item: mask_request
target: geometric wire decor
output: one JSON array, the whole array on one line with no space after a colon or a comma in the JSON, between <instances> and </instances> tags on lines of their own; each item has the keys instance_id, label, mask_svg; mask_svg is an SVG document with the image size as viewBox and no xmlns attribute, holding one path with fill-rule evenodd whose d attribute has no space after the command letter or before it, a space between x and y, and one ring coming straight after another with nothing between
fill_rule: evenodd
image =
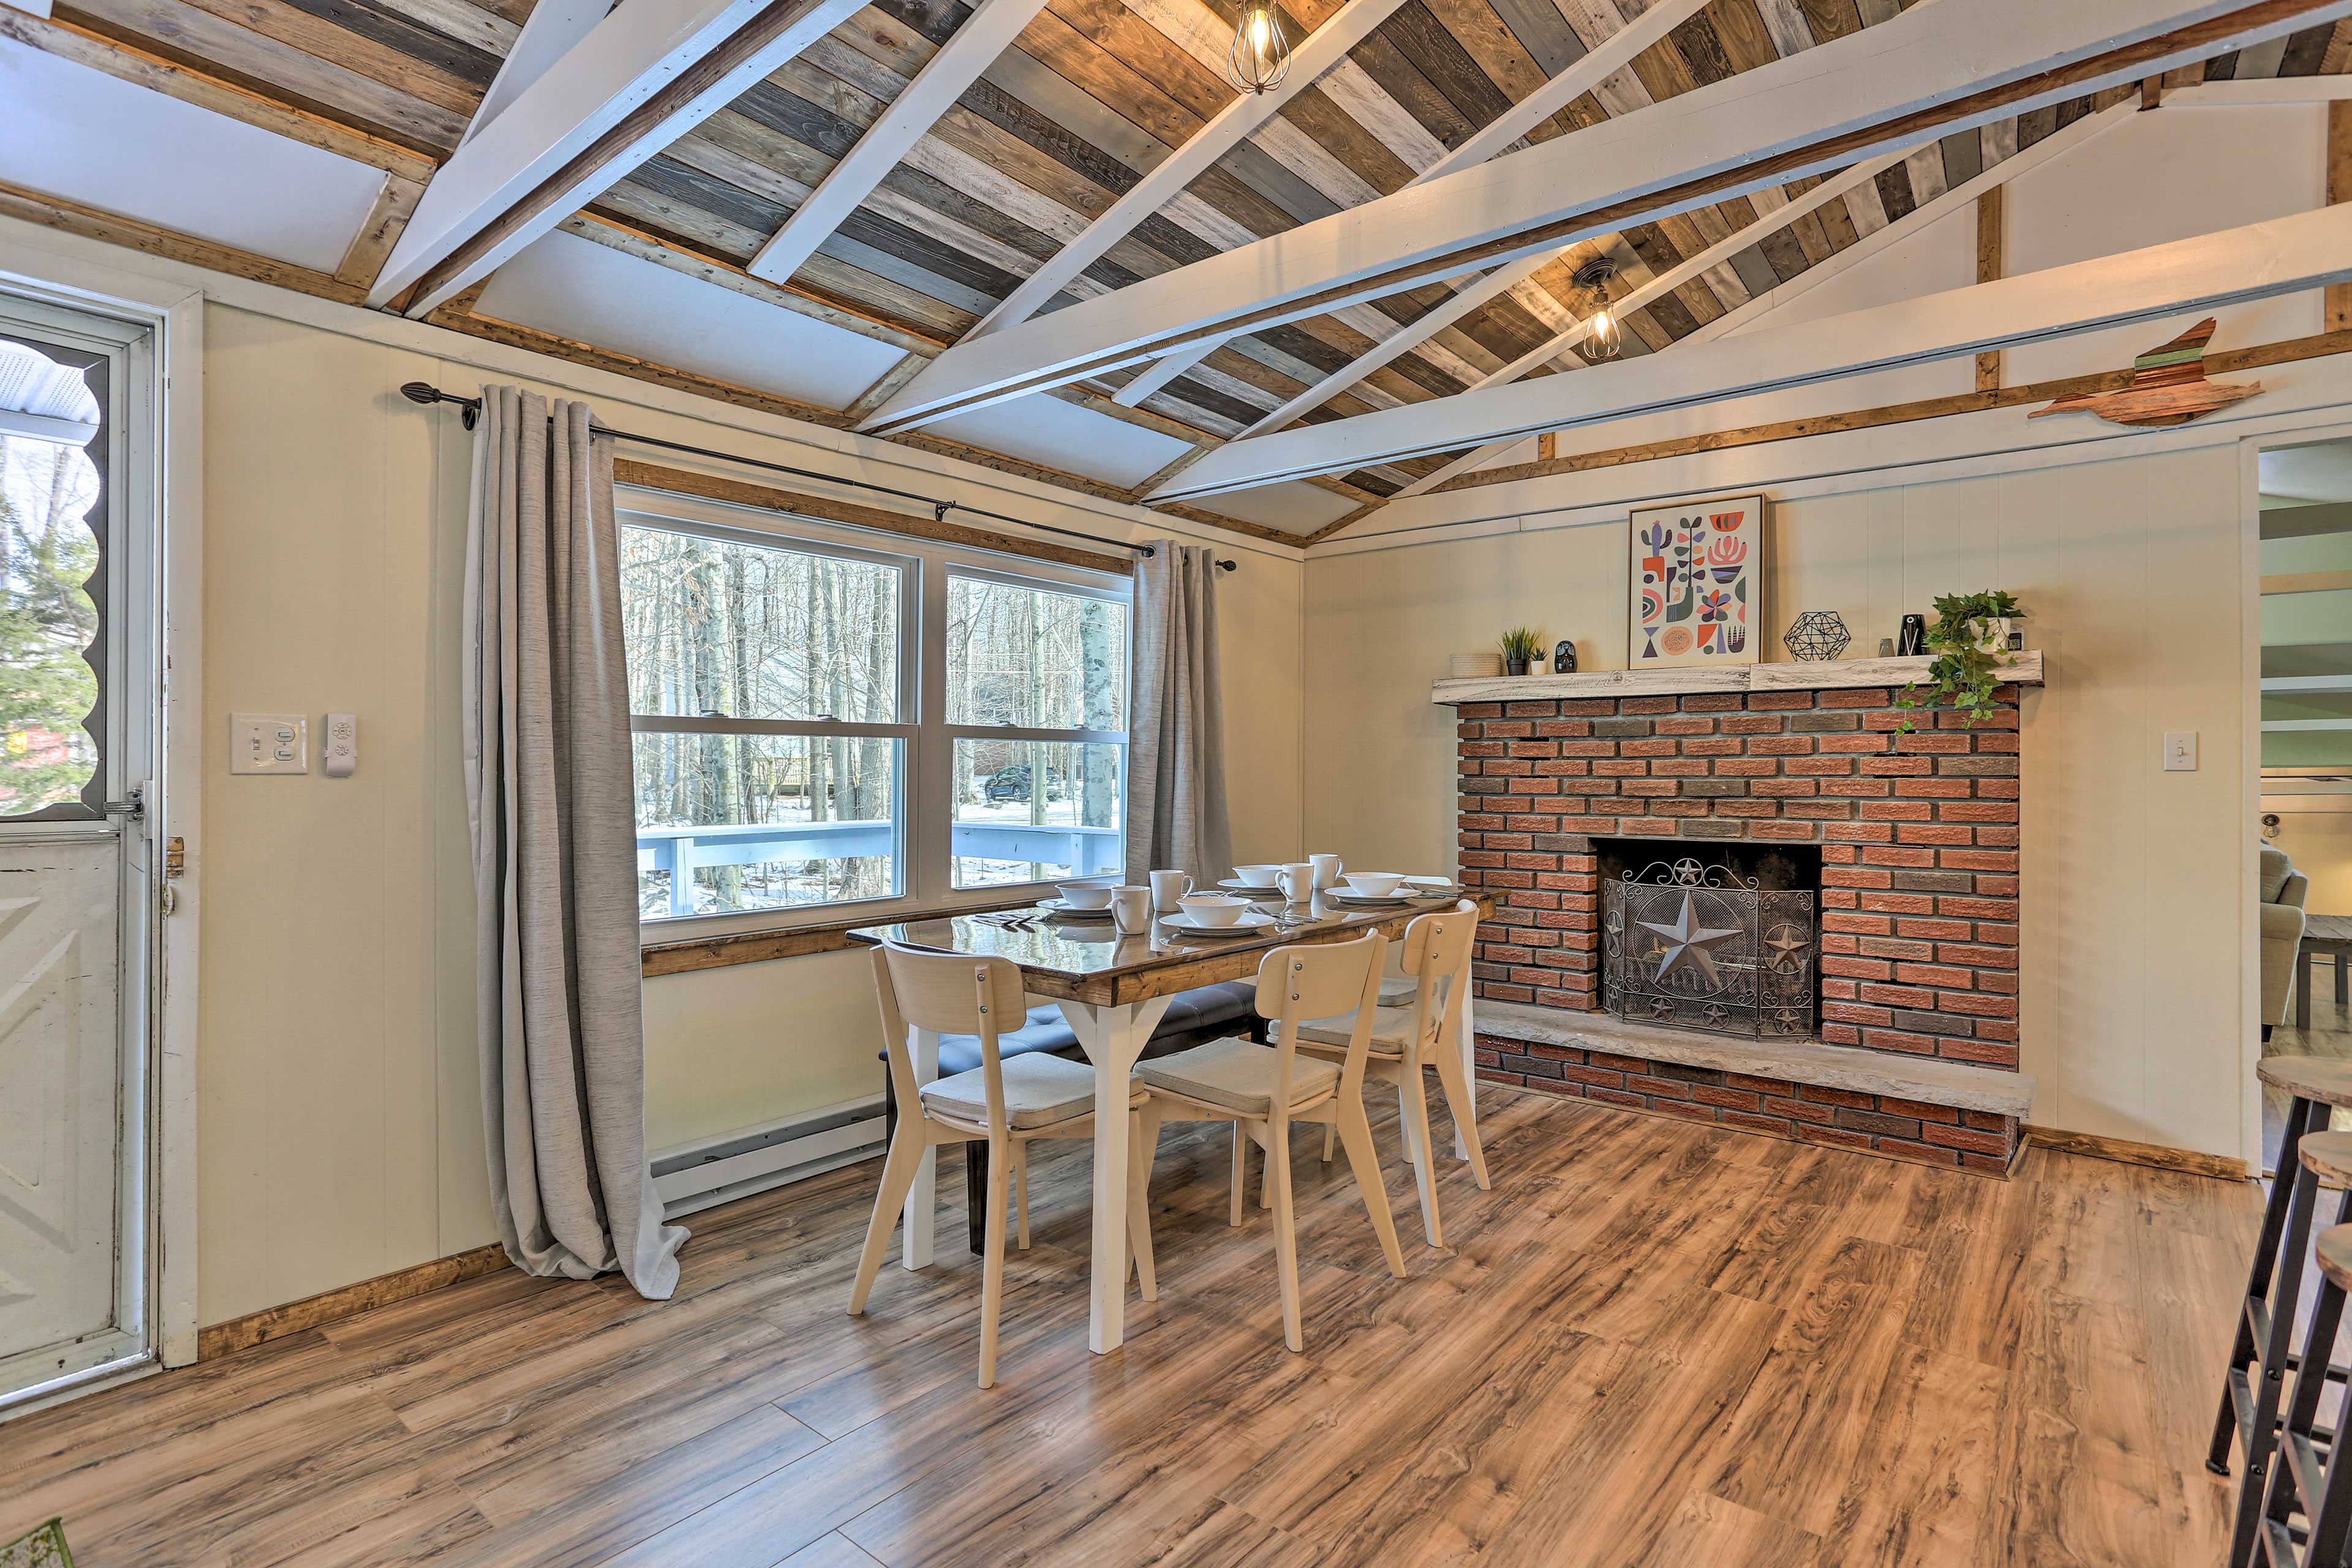
<instances>
[{"instance_id":1,"label":"geometric wire decor","mask_svg":"<svg viewBox=\"0 0 2352 1568\"><path fill-rule=\"evenodd\" d=\"M1796 659L1806 661L1827 661L1836 659L1851 643L1851 634L1836 611L1807 611L1799 616L1784 636L1784 644Z\"/></svg>"},{"instance_id":2,"label":"geometric wire decor","mask_svg":"<svg viewBox=\"0 0 2352 1568\"><path fill-rule=\"evenodd\" d=\"M1812 1035L1816 950L1815 894L1802 889L1759 890L1756 881L1685 856L1670 866L1660 861L1606 881L1601 889L1604 1006L1629 1020L1753 1037L1803 1038Z\"/></svg>"}]
</instances>

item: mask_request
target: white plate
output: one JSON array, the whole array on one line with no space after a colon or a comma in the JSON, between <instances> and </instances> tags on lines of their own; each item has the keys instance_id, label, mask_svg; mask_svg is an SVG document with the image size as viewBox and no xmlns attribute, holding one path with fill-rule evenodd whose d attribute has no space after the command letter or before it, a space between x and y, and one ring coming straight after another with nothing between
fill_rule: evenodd
<instances>
[{"instance_id":1,"label":"white plate","mask_svg":"<svg viewBox=\"0 0 2352 1568\"><path fill-rule=\"evenodd\" d=\"M1279 889L1272 885L1262 886L1244 883L1237 879L1229 879L1221 880L1216 884L1219 888L1243 894L1260 894L1279 897Z\"/></svg>"},{"instance_id":2,"label":"white plate","mask_svg":"<svg viewBox=\"0 0 2352 1568\"><path fill-rule=\"evenodd\" d=\"M1443 888L1409 885L1399 891L1405 896L1414 900L1455 900L1463 896L1463 889L1458 887Z\"/></svg>"},{"instance_id":3,"label":"white plate","mask_svg":"<svg viewBox=\"0 0 2352 1568\"><path fill-rule=\"evenodd\" d=\"M1170 929L1195 935L1244 935L1274 927L1277 923L1273 916L1255 910L1244 910L1237 921L1228 925L1213 926L1199 922L1192 916L1181 911L1162 917L1162 923Z\"/></svg>"},{"instance_id":4,"label":"white plate","mask_svg":"<svg viewBox=\"0 0 2352 1568\"><path fill-rule=\"evenodd\" d=\"M1059 917L1086 920L1111 920L1115 911L1109 907L1097 909L1083 909L1071 906L1060 898L1043 900L1035 908Z\"/></svg>"},{"instance_id":5,"label":"white plate","mask_svg":"<svg viewBox=\"0 0 2352 1568\"><path fill-rule=\"evenodd\" d=\"M1381 896L1353 892L1343 888L1335 888L1327 891L1324 895L1344 904L1370 907L1384 907L1402 905L1412 901L1412 896L1401 889Z\"/></svg>"}]
</instances>

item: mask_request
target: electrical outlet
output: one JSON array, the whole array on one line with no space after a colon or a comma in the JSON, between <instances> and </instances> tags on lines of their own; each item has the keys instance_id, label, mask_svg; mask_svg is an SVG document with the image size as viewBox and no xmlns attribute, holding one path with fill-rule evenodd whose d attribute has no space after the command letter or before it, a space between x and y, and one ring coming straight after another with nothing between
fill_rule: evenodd
<instances>
[{"instance_id":1,"label":"electrical outlet","mask_svg":"<svg viewBox=\"0 0 2352 1568\"><path fill-rule=\"evenodd\" d=\"M307 716L299 714L265 714L232 713L230 771L233 774L306 774L310 770Z\"/></svg>"},{"instance_id":2,"label":"electrical outlet","mask_svg":"<svg viewBox=\"0 0 2352 1568\"><path fill-rule=\"evenodd\" d=\"M2168 731L2164 734L2163 771L2197 771L2199 767L2199 737L2196 731Z\"/></svg>"}]
</instances>

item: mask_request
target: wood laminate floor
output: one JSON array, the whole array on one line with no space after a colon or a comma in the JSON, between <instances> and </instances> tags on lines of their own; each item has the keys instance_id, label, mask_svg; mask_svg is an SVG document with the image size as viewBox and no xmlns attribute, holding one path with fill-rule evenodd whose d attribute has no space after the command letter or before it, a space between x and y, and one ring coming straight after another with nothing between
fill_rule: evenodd
<instances>
[{"instance_id":1,"label":"wood laminate floor","mask_svg":"<svg viewBox=\"0 0 2352 1568\"><path fill-rule=\"evenodd\" d=\"M81 1568L432 1563L549 1568L914 1568L915 1564L1602 1565L2218 1564L2230 1490L2200 1468L2224 1341L2256 1218L2254 1188L2035 1150L2010 1184L1489 1088L1483 1095L1495 1190L1480 1194L1459 1165L1442 1178L1450 1249L1423 1244L1391 1116L1376 1125L1412 1278L1389 1279L1342 1163L1323 1168L1298 1137L1307 1353L1282 1349L1267 1216L1225 1226L1223 1134L1170 1129L1152 1187L1163 1299L1131 1310L1125 1350L1103 1358L1086 1351L1087 1154L1081 1145L1040 1145L1034 1249L1011 1261L1000 1386L975 1388L978 1264L958 1250L921 1276L887 1266L864 1320L842 1312L878 1162L696 1216L677 1299L646 1304L615 1283L538 1282L509 1271L0 1426L0 1538L61 1512Z\"/></svg>"}]
</instances>

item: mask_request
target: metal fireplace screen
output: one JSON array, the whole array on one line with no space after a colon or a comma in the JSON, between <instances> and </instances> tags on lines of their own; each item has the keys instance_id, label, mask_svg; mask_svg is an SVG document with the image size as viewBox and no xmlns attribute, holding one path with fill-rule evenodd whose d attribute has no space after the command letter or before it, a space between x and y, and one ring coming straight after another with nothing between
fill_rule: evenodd
<instances>
[{"instance_id":1,"label":"metal fireplace screen","mask_svg":"<svg viewBox=\"0 0 2352 1568\"><path fill-rule=\"evenodd\" d=\"M1686 857L1670 865L1658 861L1604 882L1602 893L1604 1001L1609 1010L1629 1019L1749 1037L1805 1037L1813 1033L1817 944L1814 893L1809 890L1761 890L1754 880Z\"/></svg>"}]
</instances>

